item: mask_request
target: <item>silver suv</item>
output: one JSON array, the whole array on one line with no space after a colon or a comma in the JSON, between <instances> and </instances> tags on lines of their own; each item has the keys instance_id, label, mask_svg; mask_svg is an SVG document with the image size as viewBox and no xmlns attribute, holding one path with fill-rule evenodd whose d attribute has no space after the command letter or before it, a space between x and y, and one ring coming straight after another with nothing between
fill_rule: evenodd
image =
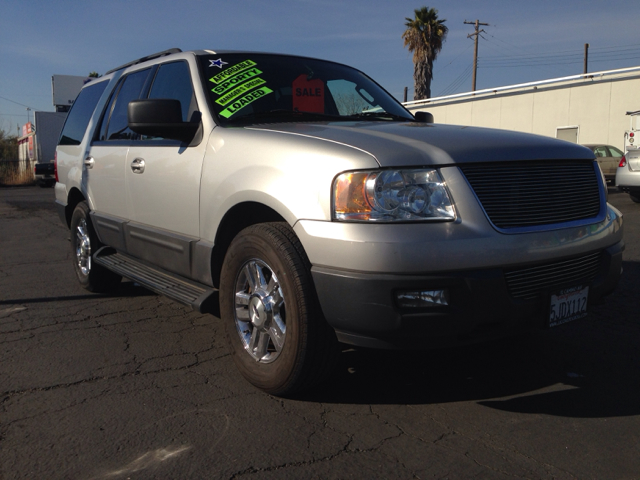
<instances>
[{"instance_id":1,"label":"silver suv","mask_svg":"<svg viewBox=\"0 0 640 480\"><path fill-rule=\"evenodd\" d=\"M588 305L611 292L619 281L623 248L622 214L606 203L606 188L591 150L570 143L514 132L433 124L427 112L414 116L365 74L347 66L310 58L249 52L180 51L176 48L122 65L84 87L69 114L57 150L56 200L62 221L71 229L73 261L79 282L91 292L113 290L123 276L203 312L220 315L239 371L254 385L271 394L286 395L316 383L332 370L339 342L367 347L415 349L474 342L558 325L586 316Z\"/></svg>"}]
</instances>

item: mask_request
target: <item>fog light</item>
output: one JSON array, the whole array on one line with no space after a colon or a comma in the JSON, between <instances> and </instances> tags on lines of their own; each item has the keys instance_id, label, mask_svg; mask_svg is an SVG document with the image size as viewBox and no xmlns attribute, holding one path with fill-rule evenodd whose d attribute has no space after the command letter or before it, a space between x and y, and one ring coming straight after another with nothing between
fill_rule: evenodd
<instances>
[{"instance_id":1,"label":"fog light","mask_svg":"<svg viewBox=\"0 0 640 480\"><path fill-rule=\"evenodd\" d=\"M449 306L449 292L445 289L440 290L410 291L397 293L397 298L400 308L418 308L440 306Z\"/></svg>"}]
</instances>

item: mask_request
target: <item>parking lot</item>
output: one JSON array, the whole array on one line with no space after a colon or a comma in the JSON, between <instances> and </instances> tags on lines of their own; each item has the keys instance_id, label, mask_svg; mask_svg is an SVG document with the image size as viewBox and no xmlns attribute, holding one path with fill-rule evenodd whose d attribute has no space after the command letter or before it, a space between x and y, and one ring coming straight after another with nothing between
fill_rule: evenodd
<instances>
[{"instance_id":1,"label":"parking lot","mask_svg":"<svg viewBox=\"0 0 640 480\"><path fill-rule=\"evenodd\" d=\"M278 399L256 390L240 377L230 358L219 318L202 315L126 281L115 296L90 294L77 284L72 265L67 231L54 213L52 188L0 188L0 479L63 479L190 478L223 479L316 478L640 478L640 204L634 204L626 194L611 191L609 201L625 215L624 277L615 293L591 309L590 317L524 338L462 348L415 353L369 351L344 346L337 371L329 383L293 399Z\"/></svg>"}]
</instances>

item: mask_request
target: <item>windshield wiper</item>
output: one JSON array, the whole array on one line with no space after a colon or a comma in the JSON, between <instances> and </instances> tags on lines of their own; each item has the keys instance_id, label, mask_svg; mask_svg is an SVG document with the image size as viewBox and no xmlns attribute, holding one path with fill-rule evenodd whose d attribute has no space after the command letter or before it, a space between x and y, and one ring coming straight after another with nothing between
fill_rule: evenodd
<instances>
[{"instance_id":1,"label":"windshield wiper","mask_svg":"<svg viewBox=\"0 0 640 480\"><path fill-rule=\"evenodd\" d=\"M364 118L381 120L388 119L400 121L410 121L411 119L406 117L390 113L385 111L375 112L362 112L350 115L349 114L349 118L354 118L359 119Z\"/></svg>"},{"instance_id":2,"label":"windshield wiper","mask_svg":"<svg viewBox=\"0 0 640 480\"><path fill-rule=\"evenodd\" d=\"M247 121L251 122L256 121L263 121L271 119L275 121L281 121L285 120L296 121L315 121L334 120L344 118L337 115L309 112L280 109L274 109L276 110L262 111L249 113L244 115L229 119L228 122L236 122Z\"/></svg>"}]
</instances>

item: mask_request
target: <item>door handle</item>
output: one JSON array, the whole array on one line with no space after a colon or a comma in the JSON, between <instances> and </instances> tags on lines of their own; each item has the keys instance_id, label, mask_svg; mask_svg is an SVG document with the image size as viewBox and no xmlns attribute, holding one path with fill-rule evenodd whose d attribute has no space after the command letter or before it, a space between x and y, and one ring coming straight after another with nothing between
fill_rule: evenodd
<instances>
[{"instance_id":1,"label":"door handle","mask_svg":"<svg viewBox=\"0 0 640 480\"><path fill-rule=\"evenodd\" d=\"M145 163L144 159L140 158L137 158L132 161L131 166L131 170L135 173L140 174L144 172L145 167Z\"/></svg>"},{"instance_id":2,"label":"door handle","mask_svg":"<svg viewBox=\"0 0 640 480\"><path fill-rule=\"evenodd\" d=\"M86 168L88 169L92 169L94 165L94 161L93 157L89 156L87 156L84 160L83 162Z\"/></svg>"}]
</instances>

